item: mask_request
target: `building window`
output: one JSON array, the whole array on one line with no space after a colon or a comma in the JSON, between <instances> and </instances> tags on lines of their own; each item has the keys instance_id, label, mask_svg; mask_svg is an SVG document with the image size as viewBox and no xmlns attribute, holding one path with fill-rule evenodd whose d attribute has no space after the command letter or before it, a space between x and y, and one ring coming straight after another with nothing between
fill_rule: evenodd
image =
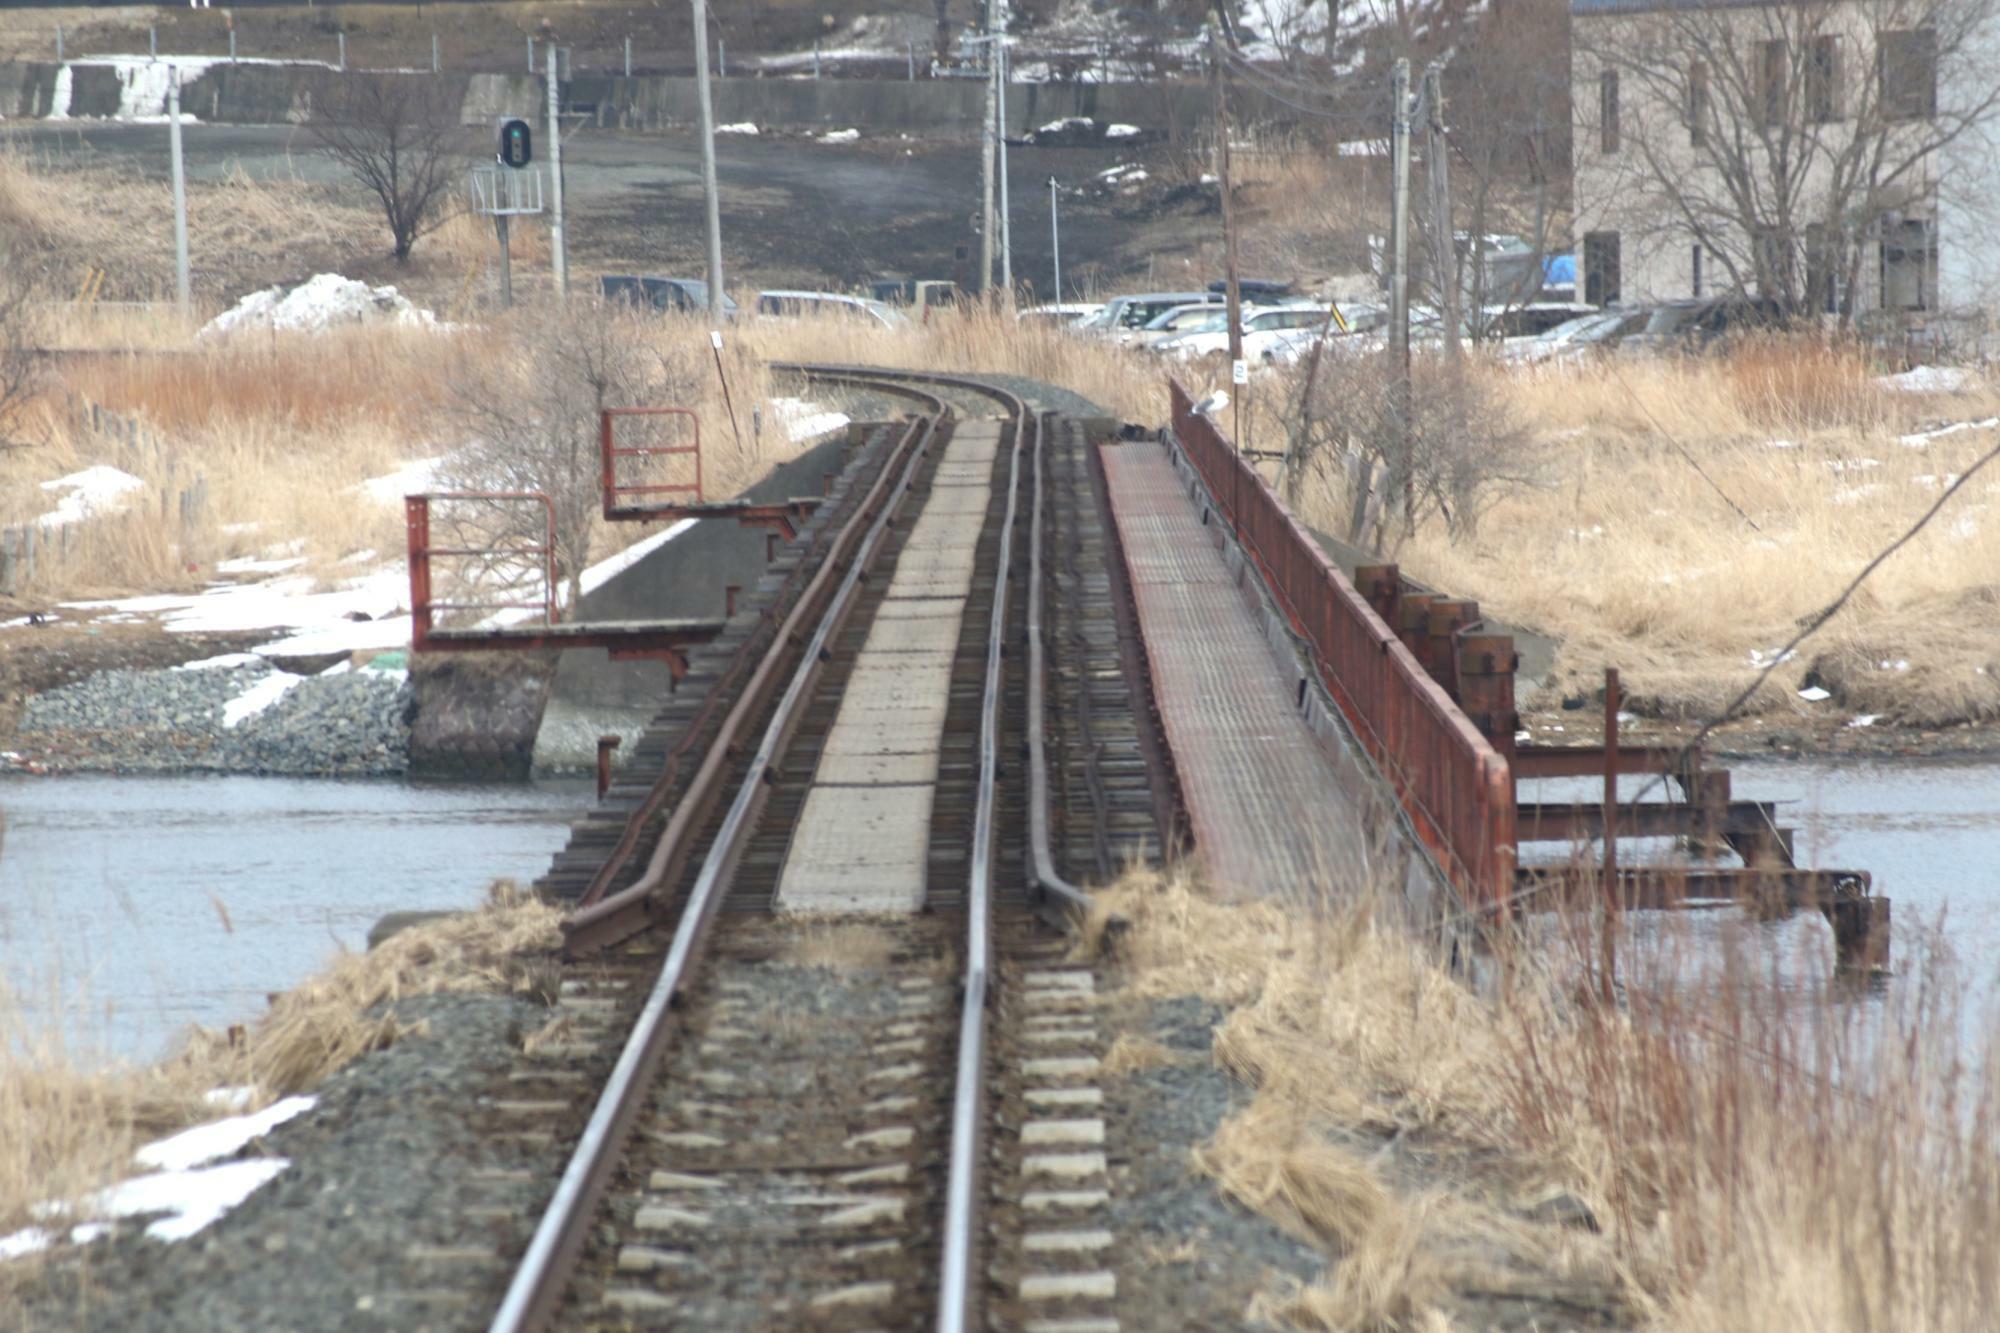
<instances>
[{"instance_id":1,"label":"building window","mask_svg":"<svg viewBox=\"0 0 2000 1333\"><path fill-rule=\"evenodd\" d=\"M1784 39L1759 42L1757 70L1757 106L1761 116L1761 123L1768 126L1782 124L1786 118L1789 71L1789 49Z\"/></svg>"},{"instance_id":2,"label":"building window","mask_svg":"<svg viewBox=\"0 0 2000 1333\"><path fill-rule=\"evenodd\" d=\"M1691 296L1700 297L1703 293L1703 247L1698 243L1693 246L1691 255L1692 287Z\"/></svg>"},{"instance_id":3,"label":"building window","mask_svg":"<svg viewBox=\"0 0 2000 1333\"><path fill-rule=\"evenodd\" d=\"M1883 221L1881 229L1880 257L1882 304L1886 310L1927 310L1935 308L1938 256L1935 231L1927 218L1890 218Z\"/></svg>"},{"instance_id":4,"label":"building window","mask_svg":"<svg viewBox=\"0 0 2000 1333\"><path fill-rule=\"evenodd\" d=\"M1813 38L1806 71L1806 105L1809 119L1817 124L1839 120L1843 116L1841 83L1842 79L1840 37L1833 35L1824 35Z\"/></svg>"},{"instance_id":5,"label":"building window","mask_svg":"<svg viewBox=\"0 0 2000 1333\"><path fill-rule=\"evenodd\" d=\"M1617 302L1620 298L1620 234L1615 231L1594 231L1584 235L1584 298L1587 304L1601 306Z\"/></svg>"},{"instance_id":6,"label":"building window","mask_svg":"<svg viewBox=\"0 0 2000 1333\"><path fill-rule=\"evenodd\" d=\"M1916 119L1933 117L1936 112L1937 48L1935 30L1926 28L1913 30L1890 30L1879 33L1877 48L1879 97L1884 116L1890 119Z\"/></svg>"},{"instance_id":7,"label":"building window","mask_svg":"<svg viewBox=\"0 0 2000 1333\"><path fill-rule=\"evenodd\" d=\"M1606 154L1616 154L1620 148L1619 97L1619 73L1615 70L1606 70L1600 74L1600 113L1601 151Z\"/></svg>"},{"instance_id":8,"label":"building window","mask_svg":"<svg viewBox=\"0 0 2000 1333\"><path fill-rule=\"evenodd\" d=\"M1687 118L1691 146L1704 146L1706 137L1706 123L1709 113L1709 80L1706 63L1697 61L1689 67L1687 82Z\"/></svg>"}]
</instances>

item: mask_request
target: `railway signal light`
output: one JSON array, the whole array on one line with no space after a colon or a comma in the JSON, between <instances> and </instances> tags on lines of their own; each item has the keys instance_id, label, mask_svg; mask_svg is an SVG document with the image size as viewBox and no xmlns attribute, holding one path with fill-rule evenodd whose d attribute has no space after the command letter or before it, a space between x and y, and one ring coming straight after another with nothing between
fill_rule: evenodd
<instances>
[{"instance_id":1,"label":"railway signal light","mask_svg":"<svg viewBox=\"0 0 2000 1333\"><path fill-rule=\"evenodd\" d=\"M527 166L533 161L532 130L528 121L520 118L502 120L499 130L498 162L510 168L519 169Z\"/></svg>"}]
</instances>

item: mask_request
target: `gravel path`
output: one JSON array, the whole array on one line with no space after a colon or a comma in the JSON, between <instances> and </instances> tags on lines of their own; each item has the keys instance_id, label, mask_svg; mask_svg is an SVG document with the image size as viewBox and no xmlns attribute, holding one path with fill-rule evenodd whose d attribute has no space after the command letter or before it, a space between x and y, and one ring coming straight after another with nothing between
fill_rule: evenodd
<instances>
[{"instance_id":1,"label":"gravel path","mask_svg":"<svg viewBox=\"0 0 2000 1333\"><path fill-rule=\"evenodd\" d=\"M25 759L57 770L132 772L197 771L288 775L365 776L401 774L407 767L410 693L401 671L363 671L305 677L292 676L261 662L199 669L111 670L29 699L12 745ZM243 716L245 699L270 698L262 710Z\"/></svg>"}]
</instances>

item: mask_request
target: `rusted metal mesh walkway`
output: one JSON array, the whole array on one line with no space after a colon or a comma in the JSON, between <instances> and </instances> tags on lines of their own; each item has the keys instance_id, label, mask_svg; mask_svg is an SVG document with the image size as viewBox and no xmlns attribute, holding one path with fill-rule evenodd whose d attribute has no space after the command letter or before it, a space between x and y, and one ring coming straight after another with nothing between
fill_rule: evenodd
<instances>
[{"instance_id":1,"label":"rusted metal mesh walkway","mask_svg":"<svg viewBox=\"0 0 2000 1333\"><path fill-rule=\"evenodd\" d=\"M1131 580L1157 700L1200 855L1213 885L1225 895L1287 893L1357 873L1365 859L1365 845L1357 803L1342 787L1333 764L1298 710L1300 674L1282 665L1161 446L1123 444L1101 447L1109 493Z\"/></svg>"}]
</instances>

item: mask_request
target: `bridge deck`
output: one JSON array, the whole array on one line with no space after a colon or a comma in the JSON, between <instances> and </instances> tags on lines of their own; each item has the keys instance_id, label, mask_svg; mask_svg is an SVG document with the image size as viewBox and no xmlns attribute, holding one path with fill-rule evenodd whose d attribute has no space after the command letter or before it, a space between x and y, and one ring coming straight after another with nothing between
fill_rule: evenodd
<instances>
[{"instance_id":1,"label":"bridge deck","mask_svg":"<svg viewBox=\"0 0 2000 1333\"><path fill-rule=\"evenodd\" d=\"M1213 885L1228 894L1288 892L1353 872L1363 855L1360 816L1326 753L1298 710L1300 674L1282 663L1259 624L1162 448L1147 443L1101 447L1111 502L1129 571L1158 704L1197 845Z\"/></svg>"}]
</instances>

